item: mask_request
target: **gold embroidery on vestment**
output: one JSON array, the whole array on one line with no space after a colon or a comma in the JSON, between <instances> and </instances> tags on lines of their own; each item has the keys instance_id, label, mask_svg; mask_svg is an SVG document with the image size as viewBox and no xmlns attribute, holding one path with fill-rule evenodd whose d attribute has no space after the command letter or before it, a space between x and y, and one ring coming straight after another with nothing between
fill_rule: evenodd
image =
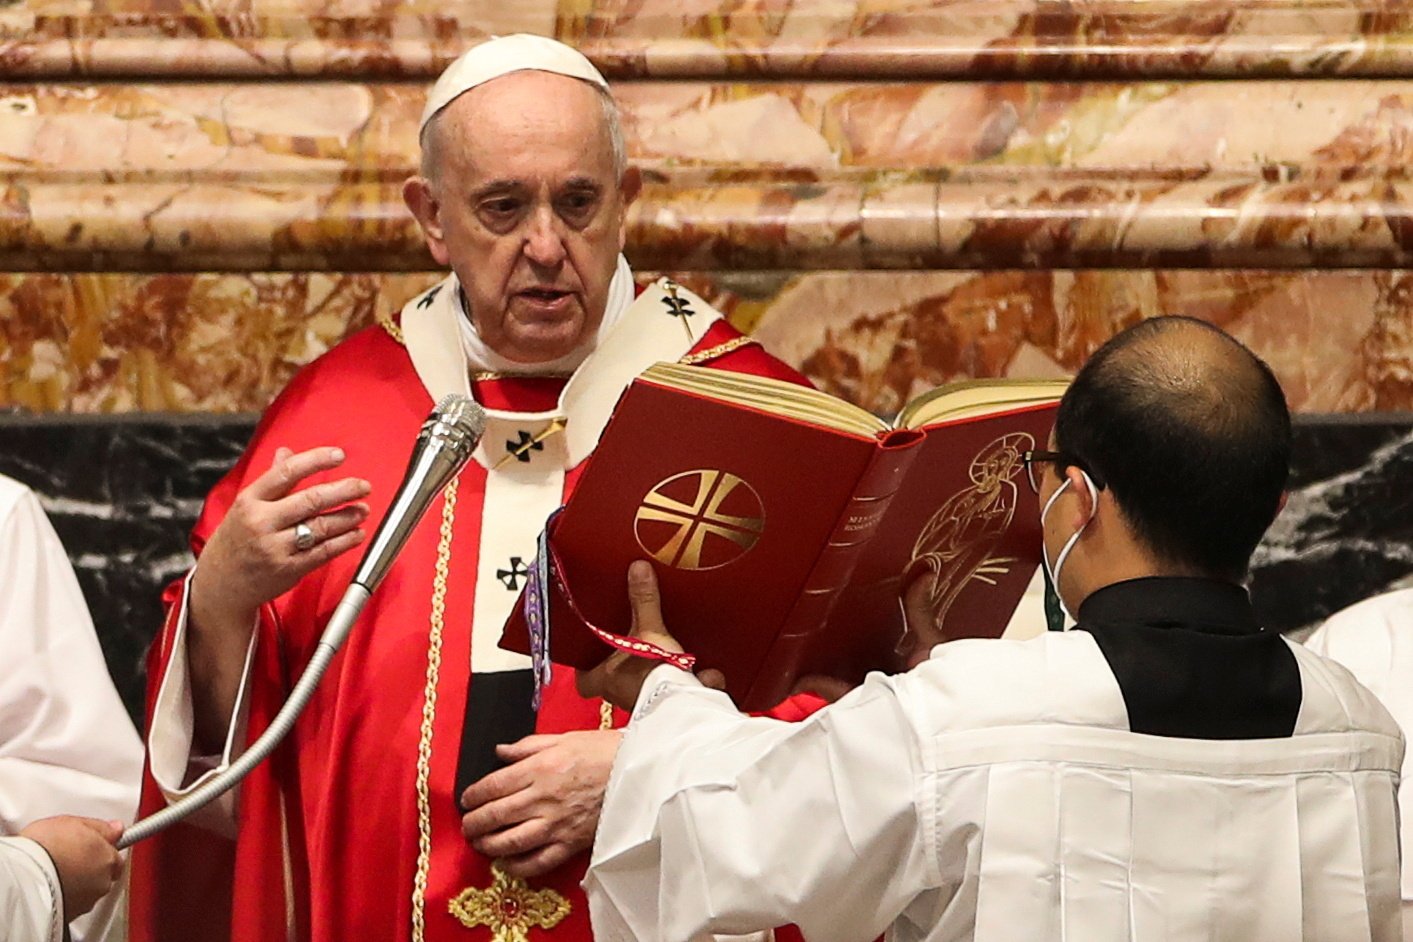
<instances>
[{"instance_id":1,"label":"gold embroidery on vestment","mask_svg":"<svg viewBox=\"0 0 1413 942\"><path fill-rule=\"evenodd\" d=\"M672 315L678 318L684 328L689 342L694 340L691 328L686 319L695 314L687 303L678 296L678 285L673 281L664 279L663 287L669 297L665 300Z\"/></svg>"},{"instance_id":2,"label":"gold embroidery on vestment","mask_svg":"<svg viewBox=\"0 0 1413 942\"><path fill-rule=\"evenodd\" d=\"M552 929L570 913L571 905L563 896L550 889L532 890L522 879L508 876L498 865L492 864L493 881L487 889L467 888L449 902L449 912L469 929L483 926L490 929L493 942L528 942L530 928Z\"/></svg>"},{"instance_id":3,"label":"gold embroidery on vestment","mask_svg":"<svg viewBox=\"0 0 1413 942\"><path fill-rule=\"evenodd\" d=\"M676 362L682 365L697 365L712 360L749 344L758 342L753 337L741 336L702 351L685 355Z\"/></svg>"},{"instance_id":4,"label":"gold embroidery on vestment","mask_svg":"<svg viewBox=\"0 0 1413 942\"><path fill-rule=\"evenodd\" d=\"M507 452L491 469L493 471L497 470L511 459L526 454L533 448L567 427L567 419L563 417L556 417L539 434L526 440Z\"/></svg>"},{"instance_id":5,"label":"gold embroidery on vestment","mask_svg":"<svg viewBox=\"0 0 1413 942\"><path fill-rule=\"evenodd\" d=\"M567 379L572 376L572 372L524 373L493 371L472 371L471 376L472 380L478 382L508 379Z\"/></svg>"}]
</instances>

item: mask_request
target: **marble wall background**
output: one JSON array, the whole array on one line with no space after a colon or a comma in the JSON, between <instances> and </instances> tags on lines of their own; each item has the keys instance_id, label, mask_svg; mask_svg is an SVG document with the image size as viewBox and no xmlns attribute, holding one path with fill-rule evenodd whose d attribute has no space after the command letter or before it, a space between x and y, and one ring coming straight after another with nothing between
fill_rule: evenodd
<instances>
[{"instance_id":1,"label":"marble wall background","mask_svg":"<svg viewBox=\"0 0 1413 942\"><path fill-rule=\"evenodd\" d=\"M628 81L617 86L629 151L648 181L631 217L630 255L639 266L690 270L1119 267L1397 267L1413 259L1407 167L1413 154L1413 80L1284 81L816 82ZM417 83L284 81L0 85L0 268L16 271L117 271L424 270L432 266L400 198L400 184L417 167L416 125L425 96Z\"/></svg>"},{"instance_id":2,"label":"marble wall background","mask_svg":"<svg viewBox=\"0 0 1413 942\"><path fill-rule=\"evenodd\" d=\"M34 488L69 555L90 608L114 680L136 723L141 723L145 654L149 641L162 622L161 590L192 565L187 538L207 491L236 460L254 428L254 416L216 418L199 415L72 416L53 415L0 419L0 472Z\"/></svg>"},{"instance_id":3,"label":"marble wall background","mask_svg":"<svg viewBox=\"0 0 1413 942\"><path fill-rule=\"evenodd\" d=\"M921 390L945 382L979 376L1049 377L1070 374L1112 333L1140 318L1170 313L1201 317L1224 327L1272 363L1294 410L1309 413L1370 412L1413 409L1413 272L1406 270L1054 269L983 271L674 271L676 276L828 391L879 412L888 413ZM297 370L344 336L396 311L439 273L328 272L232 273L0 273L0 341L7 351L0 373L0 404L37 412L124 413L135 411L222 412L259 411ZM639 279L649 281L659 273L643 269Z\"/></svg>"},{"instance_id":4,"label":"marble wall background","mask_svg":"<svg viewBox=\"0 0 1413 942\"><path fill-rule=\"evenodd\" d=\"M483 36L520 30L557 36L585 50L613 80L631 155L647 180L630 222L629 255L644 280L670 271L830 392L884 413L934 383L977 376L1065 376L1114 331L1139 318L1181 312L1219 323L1270 361L1301 418L1295 497L1260 553L1252 591L1269 623L1293 630L1354 599L1413 577L1413 190L1413 8L1399 0L1095 0L459 0L20 0L0 6L0 409L0 468L38 487L74 556L126 694L138 689L137 655L156 623L154 588L185 564L182 534L209 482L235 457L255 415L299 367L438 278L400 201L399 185L417 164L415 128L427 82L453 57Z\"/></svg>"}]
</instances>

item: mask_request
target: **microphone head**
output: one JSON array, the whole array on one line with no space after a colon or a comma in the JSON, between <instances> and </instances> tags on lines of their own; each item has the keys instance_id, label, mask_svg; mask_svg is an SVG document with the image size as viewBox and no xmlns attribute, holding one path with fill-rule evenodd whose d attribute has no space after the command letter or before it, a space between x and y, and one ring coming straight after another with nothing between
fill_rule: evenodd
<instances>
[{"instance_id":1,"label":"microphone head","mask_svg":"<svg viewBox=\"0 0 1413 942\"><path fill-rule=\"evenodd\" d=\"M468 397L454 394L443 398L425 420L418 435L406 474L385 515L369 544L353 580L370 593L375 590L429 504L446 486L469 460L484 432L486 417L481 406Z\"/></svg>"},{"instance_id":2,"label":"microphone head","mask_svg":"<svg viewBox=\"0 0 1413 942\"><path fill-rule=\"evenodd\" d=\"M433 440L453 450L459 462L469 458L484 432L486 420L484 409L472 399L463 395L453 393L445 396L439 401L425 422L419 435L421 441Z\"/></svg>"},{"instance_id":3,"label":"microphone head","mask_svg":"<svg viewBox=\"0 0 1413 942\"><path fill-rule=\"evenodd\" d=\"M479 437L484 431L486 416L483 408L471 398L460 394L452 393L444 396L435 406L432 415L456 425L474 437Z\"/></svg>"}]
</instances>

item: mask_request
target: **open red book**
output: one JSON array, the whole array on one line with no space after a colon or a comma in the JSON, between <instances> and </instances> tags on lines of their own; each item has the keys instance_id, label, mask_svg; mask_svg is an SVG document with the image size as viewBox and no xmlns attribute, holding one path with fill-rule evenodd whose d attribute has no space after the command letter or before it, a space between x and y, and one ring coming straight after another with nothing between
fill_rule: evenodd
<instances>
[{"instance_id":1,"label":"open red book","mask_svg":"<svg viewBox=\"0 0 1413 942\"><path fill-rule=\"evenodd\" d=\"M769 708L787 696L799 676L820 673L856 681L869 670L898 668L895 651L904 627L898 598L903 575L933 579L930 597L949 637L987 637L1002 633L1040 559L1038 503L1025 481L1022 453L1045 447L1064 382L977 381L942 387L912 401L893 424L824 393L771 379L661 363L647 370L624 394L580 482L548 535L552 552L547 590L549 657L556 664L589 669L612 651L586 624L620 636L631 630L625 572L633 559L651 559L659 579L666 625L703 668L722 669L737 706L749 710ZM531 653L524 595L504 628L503 648Z\"/></svg>"}]
</instances>

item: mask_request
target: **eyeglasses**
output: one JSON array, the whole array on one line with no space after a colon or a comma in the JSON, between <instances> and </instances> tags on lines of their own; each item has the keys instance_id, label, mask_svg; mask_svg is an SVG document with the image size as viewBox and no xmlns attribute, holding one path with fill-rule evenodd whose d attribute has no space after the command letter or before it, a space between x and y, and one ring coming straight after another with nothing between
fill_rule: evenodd
<instances>
[{"instance_id":1,"label":"eyeglasses","mask_svg":"<svg viewBox=\"0 0 1413 942\"><path fill-rule=\"evenodd\" d=\"M1049 462L1068 464L1074 464L1073 459L1060 452L1044 450L1028 450L1023 453L1022 458L1028 483L1033 493L1038 495L1040 490L1040 470L1037 465Z\"/></svg>"},{"instance_id":2,"label":"eyeglasses","mask_svg":"<svg viewBox=\"0 0 1413 942\"><path fill-rule=\"evenodd\" d=\"M1095 487L1101 490L1105 487L1105 482L1087 463L1071 454L1062 452L1043 450L1028 450L1021 453L1028 483L1033 493L1038 495L1040 491L1040 479L1041 473L1037 465L1052 462L1057 463L1057 471L1068 467L1077 467L1087 475Z\"/></svg>"}]
</instances>

